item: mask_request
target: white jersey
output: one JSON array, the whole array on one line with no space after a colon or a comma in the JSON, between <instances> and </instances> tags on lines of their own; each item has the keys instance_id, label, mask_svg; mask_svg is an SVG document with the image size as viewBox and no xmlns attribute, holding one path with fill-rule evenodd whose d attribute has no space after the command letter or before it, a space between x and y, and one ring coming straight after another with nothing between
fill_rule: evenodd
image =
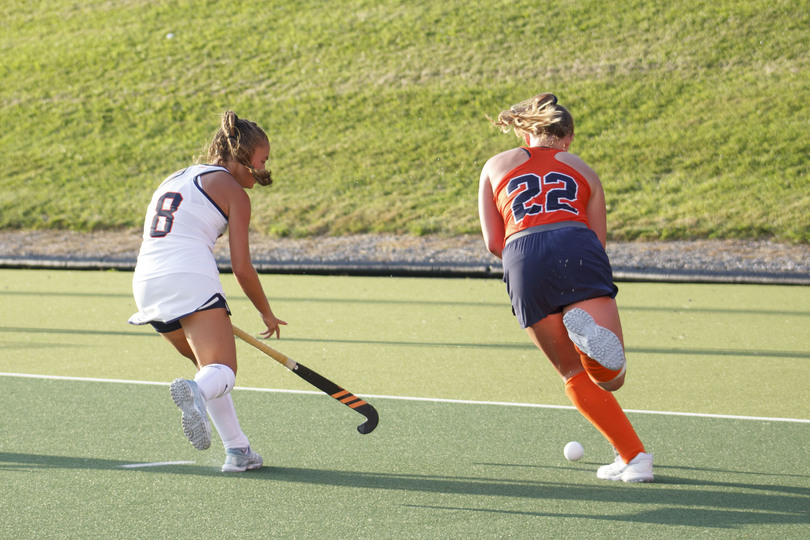
<instances>
[{"instance_id":1,"label":"white jersey","mask_svg":"<svg viewBox=\"0 0 810 540\"><path fill-rule=\"evenodd\" d=\"M228 171L223 167L208 165L194 165L177 172L166 179L154 193L145 217L142 241L133 280L138 281L167 275L195 273L218 278L218 271L213 251L216 240L226 231L228 223L227 216L203 190L200 179L202 175L216 171Z\"/></svg>"}]
</instances>

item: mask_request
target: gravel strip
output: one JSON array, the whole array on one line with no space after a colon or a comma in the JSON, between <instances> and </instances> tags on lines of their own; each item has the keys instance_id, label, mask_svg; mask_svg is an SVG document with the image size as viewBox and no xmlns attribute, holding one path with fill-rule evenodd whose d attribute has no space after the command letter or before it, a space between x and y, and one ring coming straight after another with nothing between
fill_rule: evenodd
<instances>
[{"instance_id":1,"label":"gravel strip","mask_svg":"<svg viewBox=\"0 0 810 540\"><path fill-rule=\"evenodd\" d=\"M479 236L448 237L428 236L365 235L295 239L274 239L252 234L251 240L252 258L261 272L344 273L390 275L466 275L478 277L501 277L500 260L487 253ZM608 244L608 251L617 280L763 282L810 284L810 246L772 243L768 241L718 240L664 242L614 242ZM133 268L140 243L140 230L84 233L42 230L38 231L0 231L0 267ZM217 243L215 254L224 270L228 269L228 252L227 237Z\"/></svg>"}]
</instances>

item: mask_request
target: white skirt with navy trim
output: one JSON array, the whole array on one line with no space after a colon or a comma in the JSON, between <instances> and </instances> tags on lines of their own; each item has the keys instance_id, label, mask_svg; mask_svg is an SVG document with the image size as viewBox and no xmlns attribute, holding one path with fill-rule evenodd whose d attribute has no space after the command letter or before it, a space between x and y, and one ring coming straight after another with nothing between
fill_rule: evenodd
<instances>
[{"instance_id":1,"label":"white skirt with navy trim","mask_svg":"<svg viewBox=\"0 0 810 540\"><path fill-rule=\"evenodd\" d=\"M136 325L142 325L154 322L171 323L199 310L217 294L225 297L220 279L202 274L184 273L154 277L137 281L133 280L133 292L138 311L130 317L128 323Z\"/></svg>"}]
</instances>

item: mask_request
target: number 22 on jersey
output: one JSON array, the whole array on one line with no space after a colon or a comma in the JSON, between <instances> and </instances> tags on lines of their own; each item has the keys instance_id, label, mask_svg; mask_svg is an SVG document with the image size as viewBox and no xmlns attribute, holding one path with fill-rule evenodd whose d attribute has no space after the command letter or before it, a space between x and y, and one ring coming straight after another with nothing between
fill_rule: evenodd
<instances>
[{"instance_id":1,"label":"number 22 on jersey","mask_svg":"<svg viewBox=\"0 0 810 540\"><path fill-rule=\"evenodd\" d=\"M557 172L550 172L543 177L533 174L525 174L511 179L507 185L507 193L510 195L518 191L512 203L512 210L515 222L519 223L525 216L558 211L564 211L579 215L578 210L567 203L576 200L578 189L576 181L570 176Z\"/></svg>"}]
</instances>

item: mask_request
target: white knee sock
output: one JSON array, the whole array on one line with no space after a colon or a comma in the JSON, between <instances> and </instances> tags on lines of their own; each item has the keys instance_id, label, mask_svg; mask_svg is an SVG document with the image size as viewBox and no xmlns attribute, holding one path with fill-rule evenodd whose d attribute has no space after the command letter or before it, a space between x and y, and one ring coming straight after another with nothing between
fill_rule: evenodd
<instances>
[{"instance_id":1,"label":"white knee sock","mask_svg":"<svg viewBox=\"0 0 810 540\"><path fill-rule=\"evenodd\" d=\"M223 442L225 448L244 448L249 446L249 441L241 429L239 422L237 418L231 395L232 394L228 393L220 397L207 401L207 410L215 427Z\"/></svg>"},{"instance_id":2,"label":"white knee sock","mask_svg":"<svg viewBox=\"0 0 810 540\"><path fill-rule=\"evenodd\" d=\"M198 386L203 396L207 402L228 393L233 388L235 381L235 374L229 367L221 364L209 364L201 368L197 373L194 379Z\"/></svg>"}]
</instances>

